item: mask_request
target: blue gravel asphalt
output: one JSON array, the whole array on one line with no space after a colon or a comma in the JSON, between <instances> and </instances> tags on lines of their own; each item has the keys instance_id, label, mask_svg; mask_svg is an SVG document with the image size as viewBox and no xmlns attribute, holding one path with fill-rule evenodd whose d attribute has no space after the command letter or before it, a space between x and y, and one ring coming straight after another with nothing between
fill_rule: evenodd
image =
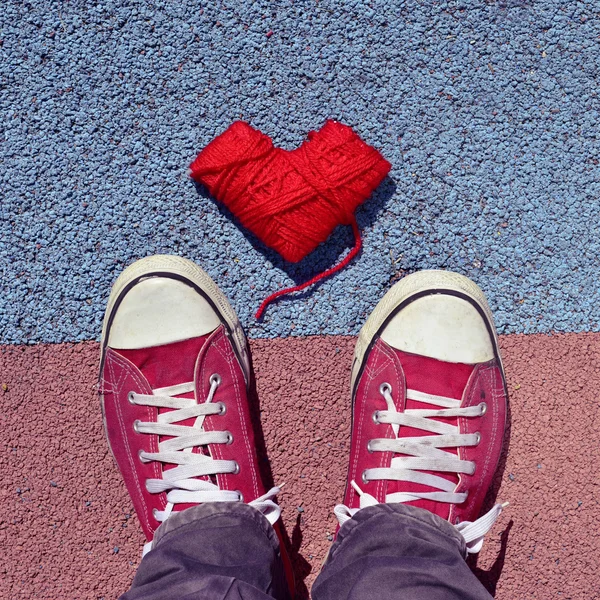
<instances>
[{"instance_id":1,"label":"blue gravel asphalt","mask_svg":"<svg viewBox=\"0 0 600 600\"><path fill-rule=\"evenodd\" d=\"M349 1L105 2L4 1L0 7L0 343L59 342L97 338L110 284L127 263L154 252L174 252L199 261L229 295L252 337L354 333L393 280L422 268L452 268L473 278L487 291L501 333L600 330L599 236L600 148L598 81L600 61L600 10L597 2L538 1L372 2ZM186 169L199 150L238 117L247 120L286 148L294 148L329 116L348 123L394 165L389 178L358 214L364 232L365 250L349 268L313 291L270 307L262 324L251 316L267 293L305 279L337 261L352 244L351 232L340 228L329 242L298 265L286 265L249 235L242 233L222 210L189 181Z\"/></svg>"}]
</instances>

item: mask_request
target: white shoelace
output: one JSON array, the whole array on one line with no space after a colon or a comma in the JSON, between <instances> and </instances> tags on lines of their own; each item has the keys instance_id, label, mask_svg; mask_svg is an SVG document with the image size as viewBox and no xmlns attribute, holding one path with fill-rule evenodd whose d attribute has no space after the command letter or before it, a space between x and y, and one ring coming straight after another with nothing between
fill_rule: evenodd
<instances>
[{"instance_id":1,"label":"white shoelace","mask_svg":"<svg viewBox=\"0 0 600 600\"><path fill-rule=\"evenodd\" d=\"M460 408L461 401L443 396L438 396L408 389L406 399L436 405L441 409L406 409L403 413L398 412L391 394L391 386L384 382L380 387L380 393L386 400L387 410L375 412L373 417L376 422L390 425L396 437L370 440L368 447L370 452L391 452L408 455L391 459L390 467L366 469L362 475L364 483L375 480L391 480L417 483L441 490L432 492L399 492L386 495L385 503L400 503L423 499L455 504L460 504L466 500L467 492L455 493L456 484L442 477L421 471L431 471L474 474L475 462L458 459L457 455L442 450L442 448L456 448L462 446L476 446L479 442L479 434L460 434L459 427L436 420L431 417L476 417L484 415L488 405L482 403L477 406ZM465 521L454 525L465 539L469 553L478 553L482 546L484 537L508 503L496 505L487 513L473 522ZM334 512L341 526L362 508L379 503L371 494L365 494L353 480L352 485L360 497L360 508L350 509L344 505L335 506ZM432 436L398 438L398 432L401 425L437 434Z\"/></svg>"},{"instance_id":2,"label":"white shoelace","mask_svg":"<svg viewBox=\"0 0 600 600\"><path fill-rule=\"evenodd\" d=\"M132 404L172 409L158 415L157 422L135 421L134 427L138 433L170 437L171 439L159 442L159 451L154 453L141 451L139 457L144 462L156 461L179 466L162 471L162 479L146 479L146 488L151 493L167 492L167 504L164 511L154 510L154 515L158 522L163 522L171 515L176 504L187 503L196 504L206 502L244 502L242 495L238 491L223 490L209 480L198 479L198 477L239 472L239 464L233 460L216 460L202 453L193 453L193 448L210 444L230 444L233 440L231 433L226 431L204 431L203 425L206 415L225 415L226 407L223 402L213 402L214 395L221 382L221 378L215 374L210 377L211 387L204 403L198 404L195 399L174 397L195 390L194 381L153 390L153 395L129 393L128 399ZM274 487L264 495L248 503L264 515L272 525L278 520L282 511L273 500L282 487ZM196 417L193 426L182 426L174 423ZM144 555L151 549L152 541L144 546Z\"/></svg>"}]
</instances>

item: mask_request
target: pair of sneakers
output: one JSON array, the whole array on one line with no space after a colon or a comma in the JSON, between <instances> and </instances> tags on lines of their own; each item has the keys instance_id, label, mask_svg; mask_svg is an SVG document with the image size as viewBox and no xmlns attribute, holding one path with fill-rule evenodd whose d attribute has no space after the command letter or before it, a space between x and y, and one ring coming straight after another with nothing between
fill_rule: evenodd
<instances>
[{"instance_id":1,"label":"pair of sneakers","mask_svg":"<svg viewBox=\"0 0 600 600\"><path fill-rule=\"evenodd\" d=\"M124 270L112 288L103 325L101 349L100 390L105 428L111 450L123 476L150 549L155 531L172 513L205 502L244 502L254 506L275 526L281 512L274 500L279 488L265 489L260 477L248 395L252 374L246 338L234 310L212 279L194 263L180 257L159 255L142 259ZM424 271L406 277L389 290L363 326L356 345L351 380L352 422L350 462L344 502L333 509L341 525L364 506L382 503L410 503L449 521L463 534L470 552L477 552L502 507L498 505L477 519L503 449L507 396L497 338L490 309L481 290L465 276L445 271Z\"/></svg>"}]
</instances>

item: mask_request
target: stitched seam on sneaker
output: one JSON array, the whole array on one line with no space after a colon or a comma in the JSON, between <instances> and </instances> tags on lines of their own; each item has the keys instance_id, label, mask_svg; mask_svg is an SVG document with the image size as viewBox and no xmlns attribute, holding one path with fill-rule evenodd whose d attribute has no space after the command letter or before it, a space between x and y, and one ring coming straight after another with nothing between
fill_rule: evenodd
<instances>
[{"instance_id":1,"label":"stitched seam on sneaker","mask_svg":"<svg viewBox=\"0 0 600 600\"><path fill-rule=\"evenodd\" d=\"M491 408L492 414L492 426L491 439L487 445L487 449L480 472L477 484L471 494L469 499L462 508L466 512L472 509L475 500L479 495L482 490L483 483L486 479L486 475L490 467L491 458L494 450L498 433L498 419L500 411L496 408L499 397L497 383L497 376L496 365L488 365L477 368L476 377L481 377L483 381L483 386L491 389L492 397L492 404ZM469 391L472 398L477 382L475 378L473 388ZM474 405L469 402L469 406Z\"/></svg>"},{"instance_id":2,"label":"stitched seam on sneaker","mask_svg":"<svg viewBox=\"0 0 600 600\"><path fill-rule=\"evenodd\" d=\"M401 382L402 378L397 366L396 357L392 350L387 346L382 343L378 344L379 350L382 355L386 357L388 362L382 361L381 369L377 371L377 375L383 373L383 371L389 367L389 362L393 366L397 380ZM390 464L394 454L391 452L382 452L378 467L383 467L387 460L389 454ZM388 480L379 480L377 491L378 495L383 493L385 487L387 492ZM388 428L388 433L386 434L386 438L393 439L394 435L390 425ZM405 393L403 389L401 393Z\"/></svg>"},{"instance_id":3,"label":"stitched seam on sneaker","mask_svg":"<svg viewBox=\"0 0 600 600\"><path fill-rule=\"evenodd\" d=\"M362 435L365 411L366 411L366 396L371 382L373 378L372 373L372 369L367 361L367 365L364 372L365 382L360 382L359 386L362 385L362 389L360 403L360 415L357 422L355 424L358 439L356 449L354 455L352 467L349 471L349 478L353 476L352 474L356 475L362 443ZM351 495L357 492L351 492L350 491ZM374 351L378 348L375 346ZM356 402L359 399L355 399Z\"/></svg>"},{"instance_id":4,"label":"stitched seam on sneaker","mask_svg":"<svg viewBox=\"0 0 600 600\"><path fill-rule=\"evenodd\" d=\"M122 438L124 442L135 484L138 490L138 494L144 507L143 518L149 531L155 533L155 527L150 524L147 516L148 508L143 491L140 486L139 476L138 478L126 431L126 427L122 415L121 407L119 402L115 401L114 403L121 430ZM126 361L117 353L113 354L110 366L112 370L112 362L119 365L123 371L123 375L119 380L118 390L114 397L122 393L122 386L128 374L140 388L138 389L143 389L145 381L140 378L139 374L130 369L128 361ZM156 478L160 479L162 474L156 463L152 465ZM146 414L149 421L152 416L151 407L146 407Z\"/></svg>"},{"instance_id":5,"label":"stitched seam on sneaker","mask_svg":"<svg viewBox=\"0 0 600 600\"><path fill-rule=\"evenodd\" d=\"M219 344L223 342L227 343L227 338L222 330L212 341L210 349L208 348L204 358L201 371L202 373L202 381L206 381L207 370L206 365L206 358L211 348L214 348L228 365L230 374L234 387L235 397L238 413L243 429L243 433L247 434L247 428L243 427L244 420L243 417L240 389L236 376L235 367L238 366L237 360L229 347L224 349ZM252 456L251 454L252 450L248 441L248 435L243 435L244 442L249 459L249 465L251 473L255 499L259 495L258 484L253 466ZM215 445L213 451L216 458L223 459L223 454L219 445Z\"/></svg>"},{"instance_id":6,"label":"stitched seam on sneaker","mask_svg":"<svg viewBox=\"0 0 600 600\"><path fill-rule=\"evenodd\" d=\"M252 449L249 443L249 433L246 419L240 417L244 416L241 394L239 383L235 371L239 364L224 333L223 333L220 341L226 344L224 351L217 346L218 350L226 355L225 358L230 369L230 373L233 380L236 392L236 401L238 408L238 412L243 431L244 444L246 448L247 455L252 478L255 500L259 495L259 487L253 463Z\"/></svg>"}]
</instances>

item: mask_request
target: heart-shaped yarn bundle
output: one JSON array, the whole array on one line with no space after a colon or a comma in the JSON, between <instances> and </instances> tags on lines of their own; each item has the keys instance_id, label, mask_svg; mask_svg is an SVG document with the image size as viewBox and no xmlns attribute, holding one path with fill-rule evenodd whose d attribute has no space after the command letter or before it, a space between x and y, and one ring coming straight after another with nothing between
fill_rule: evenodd
<instances>
[{"instance_id":1,"label":"heart-shaped yarn bundle","mask_svg":"<svg viewBox=\"0 0 600 600\"><path fill-rule=\"evenodd\" d=\"M275 250L287 261L296 262L301 260L327 239L337 224L352 225L355 235L355 246L342 262L301 285L276 292L264 301L256 315L259 319L267 304L279 296L302 289L344 267L360 251L361 241L354 214L355 209L368 198L389 172L391 166L379 152L361 140L350 127L329 119L319 131L308 133L308 139L298 149L288 151L275 147L269 137L242 121L235 122L223 133L206 146L191 165L191 177L206 187L212 196L222 203L251 231L268 246Z\"/></svg>"}]
</instances>

